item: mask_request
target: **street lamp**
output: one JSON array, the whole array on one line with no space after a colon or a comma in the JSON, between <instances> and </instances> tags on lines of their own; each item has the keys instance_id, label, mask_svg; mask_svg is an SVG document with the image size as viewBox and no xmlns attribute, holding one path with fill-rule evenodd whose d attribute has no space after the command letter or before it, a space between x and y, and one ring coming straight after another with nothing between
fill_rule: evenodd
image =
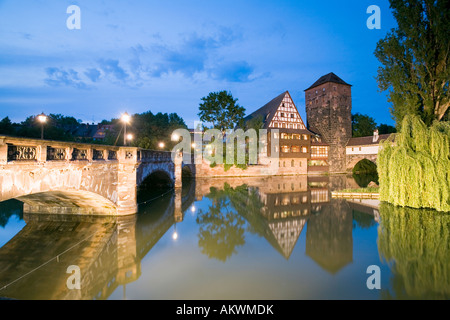
<instances>
[{"instance_id":1,"label":"street lamp","mask_svg":"<svg viewBox=\"0 0 450 320\"><path fill-rule=\"evenodd\" d=\"M37 116L38 121L41 123L41 139L44 139L44 124L45 124L47 120L47 116L42 112L41 114Z\"/></svg>"},{"instance_id":2,"label":"street lamp","mask_svg":"<svg viewBox=\"0 0 450 320\"><path fill-rule=\"evenodd\" d=\"M126 147L127 143L127 140L126 125L130 122L131 118L131 116L126 112L121 116L121 120L124 124L124 144Z\"/></svg>"},{"instance_id":3,"label":"street lamp","mask_svg":"<svg viewBox=\"0 0 450 320\"><path fill-rule=\"evenodd\" d=\"M127 134L127 140L131 141L133 139L133 135L130 133L131 134Z\"/></svg>"},{"instance_id":4,"label":"street lamp","mask_svg":"<svg viewBox=\"0 0 450 320\"><path fill-rule=\"evenodd\" d=\"M164 142L161 142L158 144L159 148L163 149L165 146Z\"/></svg>"}]
</instances>

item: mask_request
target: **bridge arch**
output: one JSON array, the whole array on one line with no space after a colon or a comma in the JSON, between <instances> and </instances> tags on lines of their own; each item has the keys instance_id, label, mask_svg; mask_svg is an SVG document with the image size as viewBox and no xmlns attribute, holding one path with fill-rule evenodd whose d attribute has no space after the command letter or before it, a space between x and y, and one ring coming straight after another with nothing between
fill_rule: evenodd
<instances>
[{"instance_id":1,"label":"bridge arch","mask_svg":"<svg viewBox=\"0 0 450 320\"><path fill-rule=\"evenodd\" d=\"M57 191L53 190L44 192L29 194L15 198L23 203L23 213L54 214L64 214L87 215L100 215L111 216L117 214L117 206L110 200L96 193L88 191L72 190L65 190Z\"/></svg>"},{"instance_id":2,"label":"bridge arch","mask_svg":"<svg viewBox=\"0 0 450 320\"><path fill-rule=\"evenodd\" d=\"M352 171L357 164L363 160L367 160L377 165L376 160L377 162L377 155L353 155L351 156L347 155L347 171Z\"/></svg>"}]
</instances>

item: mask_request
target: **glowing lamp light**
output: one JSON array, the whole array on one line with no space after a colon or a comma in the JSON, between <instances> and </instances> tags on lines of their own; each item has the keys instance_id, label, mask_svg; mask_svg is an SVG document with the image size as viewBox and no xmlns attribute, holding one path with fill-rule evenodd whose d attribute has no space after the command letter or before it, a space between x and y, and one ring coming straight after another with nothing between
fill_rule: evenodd
<instances>
[{"instance_id":1,"label":"glowing lamp light","mask_svg":"<svg viewBox=\"0 0 450 320\"><path fill-rule=\"evenodd\" d=\"M193 147L191 148L196 148L196 144L194 143L193 142L191 146Z\"/></svg>"},{"instance_id":2,"label":"glowing lamp light","mask_svg":"<svg viewBox=\"0 0 450 320\"><path fill-rule=\"evenodd\" d=\"M175 231L172 235L172 239L175 240L179 239L178 238L178 233Z\"/></svg>"},{"instance_id":3,"label":"glowing lamp light","mask_svg":"<svg viewBox=\"0 0 450 320\"><path fill-rule=\"evenodd\" d=\"M180 138L180 136L178 134L174 133L171 138L173 142L174 141L178 141Z\"/></svg>"},{"instance_id":4,"label":"glowing lamp light","mask_svg":"<svg viewBox=\"0 0 450 320\"><path fill-rule=\"evenodd\" d=\"M122 113L121 120L125 123L129 123L131 119L131 117L126 111L123 115Z\"/></svg>"},{"instance_id":5,"label":"glowing lamp light","mask_svg":"<svg viewBox=\"0 0 450 320\"><path fill-rule=\"evenodd\" d=\"M133 139L133 135L131 134L127 134L127 140L132 140Z\"/></svg>"},{"instance_id":6,"label":"glowing lamp light","mask_svg":"<svg viewBox=\"0 0 450 320\"><path fill-rule=\"evenodd\" d=\"M195 213L196 209L195 205L192 205L190 210L191 210L192 213Z\"/></svg>"},{"instance_id":7,"label":"glowing lamp light","mask_svg":"<svg viewBox=\"0 0 450 320\"><path fill-rule=\"evenodd\" d=\"M45 123L47 120L47 116L43 113L39 115L38 114L37 118L40 123Z\"/></svg>"},{"instance_id":8,"label":"glowing lamp light","mask_svg":"<svg viewBox=\"0 0 450 320\"><path fill-rule=\"evenodd\" d=\"M164 142L160 142L158 145L160 149L161 147L161 149L165 147L165 146Z\"/></svg>"}]
</instances>

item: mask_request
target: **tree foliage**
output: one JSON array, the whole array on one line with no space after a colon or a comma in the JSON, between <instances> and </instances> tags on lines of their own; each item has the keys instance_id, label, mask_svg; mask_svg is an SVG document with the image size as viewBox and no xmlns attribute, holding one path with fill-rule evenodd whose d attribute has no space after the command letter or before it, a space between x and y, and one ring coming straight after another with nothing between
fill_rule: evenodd
<instances>
[{"instance_id":1,"label":"tree foliage","mask_svg":"<svg viewBox=\"0 0 450 320\"><path fill-rule=\"evenodd\" d=\"M134 134L135 138L132 145L134 146L146 149L160 149L158 145L162 141L165 145L164 149L169 150L178 142L171 141L171 133L175 130L181 128L188 129L183 119L175 113L168 114L160 112L154 115L150 110L141 114L137 114L133 115L129 131Z\"/></svg>"},{"instance_id":2,"label":"tree foliage","mask_svg":"<svg viewBox=\"0 0 450 320\"><path fill-rule=\"evenodd\" d=\"M434 120L442 120L446 114L450 104L449 82L450 76L450 8L448 0L390 0L391 8L399 26L394 29L383 39L378 42L375 55L382 65L378 70L377 80L381 91L389 91L389 100L392 104L391 112L396 122L398 129L404 116L408 114L419 115L426 125L430 126Z\"/></svg>"},{"instance_id":3,"label":"tree foliage","mask_svg":"<svg viewBox=\"0 0 450 320\"><path fill-rule=\"evenodd\" d=\"M377 129L377 125L375 121L372 117L358 113L352 115L352 136L355 137L360 137L369 136L373 135L373 132Z\"/></svg>"},{"instance_id":4,"label":"tree foliage","mask_svg":"<svg viewBox=\"0 0 450 320\"><path fill-rule=\"evenodd\" d=\"M401 132L395 135L395 145L391 138L382 143L378 158L378 170L380 185L380 200L385 201L398 206L418 208L431 208L441 211L450 211L450 122L436 122L430 127L426 126L419 116L408 115L404 119L401 126Z\"/></svg>"},{"instance_id":5,"label":"tree foliage","mask_svg":"<svg viewBox=\"0 0 450 320\"><path fill-rule=\"evenodd\" d=\"M237 126L242 127L245 113L245 108L237 104L238 99L234 99L231 93L224 91L218 92L211 92L208 96L201 99L203 102L199 106L200 113L198 113L200 120L212 124L213 128L218 129L224 132L228 129L233 129Z\"/></svg>"},{"instance_id":6,"label":"tree foliage","mask_svg":"<svg viewBox=\"0 0 450 320\"><path fill-rule=\"evenodd\" d=\"M384 124L380 124L378 127L379 132L380 136L382 134L390 134L395 133L397 132L396 128L390 125Z\"/></svg>"}]
</instances>

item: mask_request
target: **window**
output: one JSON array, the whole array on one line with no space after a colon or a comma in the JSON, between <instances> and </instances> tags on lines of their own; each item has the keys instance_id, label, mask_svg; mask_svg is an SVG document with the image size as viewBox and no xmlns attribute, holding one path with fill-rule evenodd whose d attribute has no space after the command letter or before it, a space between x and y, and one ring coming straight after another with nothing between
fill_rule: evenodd
<instances>
[{"instance_id":1,"label":"window","mask_svg":"<svg viewBox=\"0 0 450 320\"><path fill-rule=\"evenodd\" d=\"M359 147L359 151L363 150L361 149L363 148Z\"/></svg>"},{"instance_id":2,"label":"window","mask_svg":"<svg viewBox=\"0 0 450 320\"><path fill-rule=\"evenodd\" d=\"M274 132L273 134L273 138L275 139L279 139L279 133L278 132Z\"/></svg>"},{"instance_id":3,"label":"window","mask_svg":"<svg viewBox=\"0 0 450 320\"><path fill-rule=\"evenodd\" d=\"M289 153L290 151L290 150L289 146L281 146L281 152L284 153Z\"/></svg>"},{"instance_id":4,"label":"window","mask_svg":"<svg viewBox=\"0 0 450 320\"><path fill-rule=\"evenodd\" d=\"M303 153L307 153L308 151L307 147L302 147L302 151Z\"/></svg>"},{"instance_id":5,"label":"window","mask_svg":"<svg viewBox=\"0 0 450 320\"><path fill-rule=\"evenodd\" d=\"M308 135L304 134L302 136L303 140L308 140Z\"/></svg>"},{"instance_id":6,"label":"window","mask_svg":"<svg viewBox=\"0 0 450 320\"><path fill-rule=\"evenodd\" d=\"M295 114L290 114L290 116L292 119L295 118Z\"/></svg>"},{"instance_id":7,"label":"window","mask_svg":"<svg viewBox=\"0 0 450 320\"><path fill-rule=\"evenodd\" d=\"M290 136L286 133L281 133L281 139L290 139Z\"/></svg>"},{"instance_id":8,"label":"window","mask_svg":"<svg viewBox=\"0 0 450 320\"><path fill-rule=\"evenodd\" d=\"M291 162L291 167L294 167L295 166L295 162L293 159ZM293 189L293 183L292 185L292 191Z\"/></svg>"},{"instance_id":9,"label":"window","mask_svg":"<svg viewBox=\"0 0 450 320\"><path fill-rule=\"evenodd\" d=\"M299 153L300 151L300 146L292 146L292 152L295 153Z\"/></svg>"},{"instance_id":10,"label":"window","mask_svg":"<svg viewBox=\"0 0 450 320\"><path fill-rule=\"evenodd\" d=\"M328 147L324 146L312 146L311 149L311 153L313 157L319 157L326 158L328 155Z\"/></svg>"},{"instance_id":11,"label":"window","mask_svg":"<svg viewBox=\"0 0 450 320\"><path fill-rule=\"evenodd\" d=\"M323 92L327 91L325 90L327 89L323 88Z\"/></svg>"},{"instance_id":12,"label":"window","mask_svg":"<svg viewBox=\"0 0 450 320\"><path fill-rule=\"evenodd\" d=\"M300 140L300 135L298 134L293 134L292 137L294 140Z\"/></svg>"},{"instance_id":13,"label":"window","mask_svg":"<svg viewBox=\"0 0 450 320\"><path fill-rule=\"evenodd\" d=\"M281 117L285 117L285 115L283 112L281 113L280 114Z\"/></svg>"}]
</instances>

